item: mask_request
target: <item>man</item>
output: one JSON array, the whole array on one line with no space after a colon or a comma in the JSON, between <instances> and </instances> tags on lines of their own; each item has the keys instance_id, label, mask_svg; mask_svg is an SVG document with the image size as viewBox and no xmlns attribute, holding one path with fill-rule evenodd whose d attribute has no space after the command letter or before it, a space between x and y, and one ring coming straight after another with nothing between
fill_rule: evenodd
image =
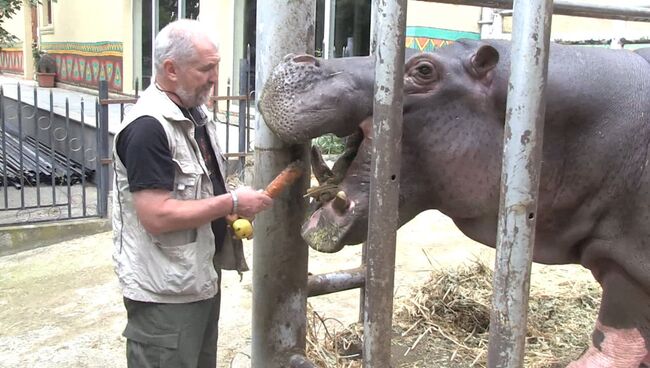
<instances>
[{"instance_id":1,"label":"man","mask_svg":"<svg viewBox=\"0 0 650 368\"><path fill-rule=\"evenodd\" d=\"M250 217L271 205L271 198L250 188L241 188L228 192L224 182L225 162L217 144L215 123L208 118L204 105L217 78L218 49L197 21L181 20L172 23L161 30L156 39L154 53L155 81L141 96L125 118L122 128L115 137L114 156L115 183L113 204L114 256L116 270L123 292L128 322L123 334L127 339L127 361L129 367L159 367L162 362L170 367L215 367L220 300L219 277L221 269L247 270L240 241L236 242L227 233L226 215Z\"/></svg>"}]
</instances>

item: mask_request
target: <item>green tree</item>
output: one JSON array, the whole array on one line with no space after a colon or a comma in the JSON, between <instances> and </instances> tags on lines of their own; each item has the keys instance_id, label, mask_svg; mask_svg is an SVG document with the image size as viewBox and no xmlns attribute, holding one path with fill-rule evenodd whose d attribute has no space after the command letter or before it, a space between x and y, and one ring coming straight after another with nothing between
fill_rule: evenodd
<instances>
[{"instance_id":1,"label":"green tree","mask_svg":"<svg viewBox=\"0 0 650 368\"><path fill-rule=\"evenodd\" d=\"M31 7L40 3L40 0L0 0L0 47L4 47L11 46L20 41L16 36L10 33L4 28L3 23L8 19L12 18L25 3L29 4Z\"/></svg>"}]
</instances>

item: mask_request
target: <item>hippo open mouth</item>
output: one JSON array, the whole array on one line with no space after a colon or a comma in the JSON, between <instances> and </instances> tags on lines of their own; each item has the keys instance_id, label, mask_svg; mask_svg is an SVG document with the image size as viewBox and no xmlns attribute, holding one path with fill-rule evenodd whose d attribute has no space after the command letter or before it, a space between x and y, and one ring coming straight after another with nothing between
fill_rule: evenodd
<instances>
[{"instance_id":1,"label":"hippo open mouth","mask_svg":"<svg viewBox=\"0 0 650 368\"><path fill-rule=\"evenodd\" d=\"M362 243L365 239L366 225L363 219L367 218L368 192L369 187L365 175L360 175L359 169L369 169L369 145L360 129L346 138L346 146L345 150L330 169L325 162L320 151L317 146L313 146L311 152L312 169L319 185L309 189L308 194L313 200L312 206L313 210L303 224L301 230L302 236L312 248L321 252L331 253L340 251L345 245Z\"/></svg>"}]
</instances>

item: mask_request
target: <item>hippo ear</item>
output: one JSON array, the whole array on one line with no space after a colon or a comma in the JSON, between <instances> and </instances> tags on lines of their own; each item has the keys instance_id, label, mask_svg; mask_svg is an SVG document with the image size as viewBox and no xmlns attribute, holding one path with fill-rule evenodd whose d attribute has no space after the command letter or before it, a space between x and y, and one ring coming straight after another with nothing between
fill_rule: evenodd
<instances>
[{"instance_id":1,"label":"hippo ear","mask_svg":"<svg viewBox=\"0 0 650 368\"><path fill-rule=\"evenodd\" d=\"M471 56L470 60L471 70L475 73L477 78L481 79L485 77L487 73L493 69L497 64L499 60L499 54L497 50L493 47L488 45L483 45Z\"/></svg>"}]
</instances>

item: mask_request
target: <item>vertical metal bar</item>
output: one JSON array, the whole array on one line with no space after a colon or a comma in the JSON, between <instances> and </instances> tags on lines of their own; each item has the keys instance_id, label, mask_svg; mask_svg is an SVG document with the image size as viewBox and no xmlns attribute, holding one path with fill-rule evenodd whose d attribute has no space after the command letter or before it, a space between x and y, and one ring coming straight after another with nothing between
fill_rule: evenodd
<instances>
[{"instance_id":1,"label":"vertical metal bar","mask_svg":"<svg viewBox=\"0 0 650 368\"><path fill-rule=\"evenodd\" d=\"M37 88L34 88L33 92L34 110L34 124L35 130L36 148L35 152L36 166L36 189L37 205L39 208L41 204L40 181L40 171L38 168L40 164L40 146L39 131L38 114L39 110L38 107Z\"/></svg>"},{"instance_id":2,"label":"vertical metal bar","mask_svg":"<svg viewBox=\"0 0 650 368\"><path fill-rule=\"evenodd\" d=\"M85 139L85 115L84 117L85 106L83 98L81 100L81 118L80 135L81 143L80 147L81 151L81 174L82 196L82 216L85 217L87 216L87 212L86 183L86 162Z\"/></svg>"},{"instance_id":3,"label":"vertical metal bar","mask_svg":"<svg viewBox=\"0 0 650 368\"><path fill-rule=\"evenodd\" d=\"M64 145L65 149L66 165L66 176L67 194L67 198L68 218L72 218L72 213L71 182L71 162L70 157L71 153L70 146L70 129L69 106L69 101L66 97L65 104L65 138Z\"/></svg>"},{"instance_id":4,"label":"vertical metal bar","mask_svg":"<svg viewBox=\"0 0 650 368\"><path fill-rule=\"evenodd\" d=\"M102 200L100 195L101 189L101 180L100 175L102 167L100 157L100 148L101 144L100 139L100 112L101 106L98 97L95 102L95 112L96 110L95 119L95 173L94 178L96 190L96 201L97 215L100 216L100 209Z\"/></svg>"},{"instance_id":5,"label":"vertical metal bar","mask_svg":"<svg viewBox=\"0 0 650 368\"><path fill-rule=\"evenodd\" d=\"M227 95L228 99L226 101L226 115L225 119L226 123L226 151L231 153L230 148L230 132L229 134L231 122L230 121L231 116L230 115L230 105L231 87L230 82L231 84L230 78L228 78L227 83Z\"/></svg>"},{"instance_id":6,"label":"vertical metal bar","mask_svg":"<svg viewBox=\"0 0 650 368\"><path fill-rule=\"evenodd\" d=\"M324 27L323 54L323 58L327 59L335 57L335 36L336 4L336 0L325 0L324 11Z\"/></svg>"},{"instance_id":7,"label":"vertical metal bar","mask_svg":"<svg viewBox=\"0 0 650 368\"><path fill-rule=\"evenodd\" d=\"M359 323L363 323L365 315L365 300L366 296L365 289L365 283L359 287L359 298L358 321ZM367 253L368 243L364 242L362 245L362 251L361 260L362 258L361 267L367 268L367 259L368 255Z\"/></svg>"},{"instance_id":8,"label":"vertical metal bar","mask_svg":"<svg viewBox=\"0 0 650 368\"><path fill-rule=\"evenodd\" d=\"M120 120L121 122L124 118L124 103L121 103L120 106Z\"/></svg>"},{"instance_id":9,"label":"vertical metal bar","mask_svg":"<svg viewBox=\"0 0 650 368\"><path fill-rule=\"evenodd\" d=\"M369 368L387 367L390 365L393 300L396 234L398 223L398 215L402 126L403 86L407 0L387 1L377 0L377 32L384 37L377 37L377 49L375 55L375 79L373 125L374 138L372 151L368 235L368 259L365 290L364 344L363 348L364 367Z\"/></svg>"},{"instance_id":10,"label":"vertical metal bar","mask_svg":"<svg viewBox=\"0 0 650 368\"><path fill-rule=\"evenodd\" d=\"M239 99L238 131L238 152L245 152L246 140L246 107L247 101ZM249 66L246 59L244 58L240 60L239 91L239 96L247 96L249 88L248 74L248 70ZM243 172L245 161L244 163L245 157L241 156L239 160L239 169Z\"/></svg>"},{"instance_id":11,"label":"vertical metal bar","mask_svg":"<svg viewBox=\"0 0 650 368\"><path fill-rule=\"evenodd\" d=\"M324 23L323 25L324 29L323 34L322 57L326 59L330 58L330 48L331 50L330 41L330 26L331 28L330 20L332 16L332 11L331 6L333 0L324 0Z\"/></svg>"},{"instance_id":12,"label":"vertical metal bar","mask_svg":"<svg viewBox=\"0 0 650 368\"><path fill-rule=\"evenodd\" d=\"M97 152L100 168L99 175L98 192L97 194L100 201L98 205L98 215L101 217L107 217L108 195L109 186L108 179L109 178L108 167L109 152L108 147L108 124L109 126L108 104L100 104L99 125L98 130L99 140L99 144ZM108 99L108 82L105 80L101 80L99 86L99 95L100 101L103 100Z\"/></svg>"},{"instance_id":13,"label":"vertical metal bar","mask_svg":"<svg viewBox=\"0 0 650 368\"><path fill-rule=\"evenodd\" d=\"M2 138L2 148L3 170L3 186L4 204L4 208L7 209L9 205L8 204L8 184L7 167L8 163L6 151L6 142L7 136L6 129L5 114L5 110L4 87L0 85L0 119Z\"/></svg>"},{"instance_id":14,"label":"vertical metal bar","mask_svg":"<svg viewBox=\"0 0 650 368\"><path fill-rule=\"evenodd\" d=\"M253 257L252 354L252 368L287 368L291 356L304 351L306 343L306 316L308 248L300 235L300 224L306 213L307 203L301 196L307 188L309 175L303 175L297 182L275 200L272 207L256 216L255 232L265 235L254 238L255 250ZM256 90L260 91L272 69L287 53L314 53L314 28L316 5L314 1L296 1L290 0L274 1L258 0L257 5ZM292 161L302 160L304 172L309 172L309 144L289 145L279 140L264 123L262 117L258 113L256 122L255 155L255 187L262 188Z\"/></svg>"},{"instance_id":15,"label":"vertical metal bar","mask_svg":"<svg viewBox=\"0 0 650 368\"><path fill-rule=\"evenodd\" d=\"M20 82L17 85L17 109L19 150L19 172L20 194L20 208L24 209L25 205L24 172L24 163L23 140L23 131L22 110L21 87Z\"/></svg>"},{"instance_id":16,"label":"vertical metal bar","mask_svg":"<svg viewBox=\"0 0 650 368\"><path fill-rule=\"evenodd\" d=\"M245 153L250 150L250 99L252 98L250 89L251 85L250 84L252 72L251 59L251 52L250 43L247 46L247 60L246 97L246 117L245 122L246 122L244 131L245 135L245 150L240 152ZM244 167L245 165L245 156L242 156L242 161Z\"/></svg>"},{"instance_id":17,"label":"vertical metal bar","mask_svg":"<svg viewBox=\"0 0 650 368\"><path fill-rule=\"evenodd\" d=\"M48 138L50 150L50 159L53 164L52 167L51 179L52 197L52 206L56 205L56 168L54 164L55 160L55 155L54 128L54 114L53 110L54 106L53 99L53 93L50 89L49 96L49 127Z\"/></svg>"},{"instance_id":18,"label":"vertical metal bar","mask_svg":"<svg viewBox=\"0 0 650 368\"><path fill-rule=\"evenodd\" d=\"M378 6L377 1L371 1L371 8L370 31L370 45L369 49L371 55L375 55L377 48L377 40L378 36L377 31L377 21L378 13L377 8Z\"/></svg>"},{"instance_id":19,"label":"vertical metal bar","mask_svg":"<svg viewBox=\"0 0 650 368\"><path fill-rule=\"evenodd\" d=\"M135 94L136 100L139 96L139 78L136 78L135 83Z\"/></svg>"},{"instance_id":20,"label":"vertical metal bar","mask_svg":"<svg viewBox=\"0 0 650 368\"><path fill-rule=\"evenodd\" d=\"M377 45L377 16L378 18L377 5L378 7L377 1L371 1L371 12L370 35L371 38L370 43L370 54L376 57ZM363 323L365 315L365 284L360 287L360 291L359 295L360 299L359 312L359 322ZM368 258L368 243L367 241L362 244L362 266L367 268Z\"/></svg>"},{"instance_id":21,"label":"vertical metal bar","mask_svg":"<svg viewBox=\"0 0 650 368\"><path fill-rule=\"evenodd\" d=\"M511 72L507 104L501 184L500 214L497 236L497 247L488 354L488 367L523 367L532 253L535 237L535 228L545 109L545 91L547 80L548 60L553 0L516 0L514 5L513 34L511 57Z\"/></svg>"},{"instance_id":22,"label":"vertical metal bar","mask_svg":"<svg viewBox=\"0 0 650 368\"><path fill-rule=\"evenodd\" d=\"M159 0L151 0L152 4L151 10L152 14L151 13L152 18L151 23L152 27L151 40L152 45L151 50L151 77L150 81L155 81L156 69L154 65L155 55L154 56L155 50L155 39L159 30ZM141 0L144 1L149 1L147 0Z\"/></svg>"}]
</instances>

